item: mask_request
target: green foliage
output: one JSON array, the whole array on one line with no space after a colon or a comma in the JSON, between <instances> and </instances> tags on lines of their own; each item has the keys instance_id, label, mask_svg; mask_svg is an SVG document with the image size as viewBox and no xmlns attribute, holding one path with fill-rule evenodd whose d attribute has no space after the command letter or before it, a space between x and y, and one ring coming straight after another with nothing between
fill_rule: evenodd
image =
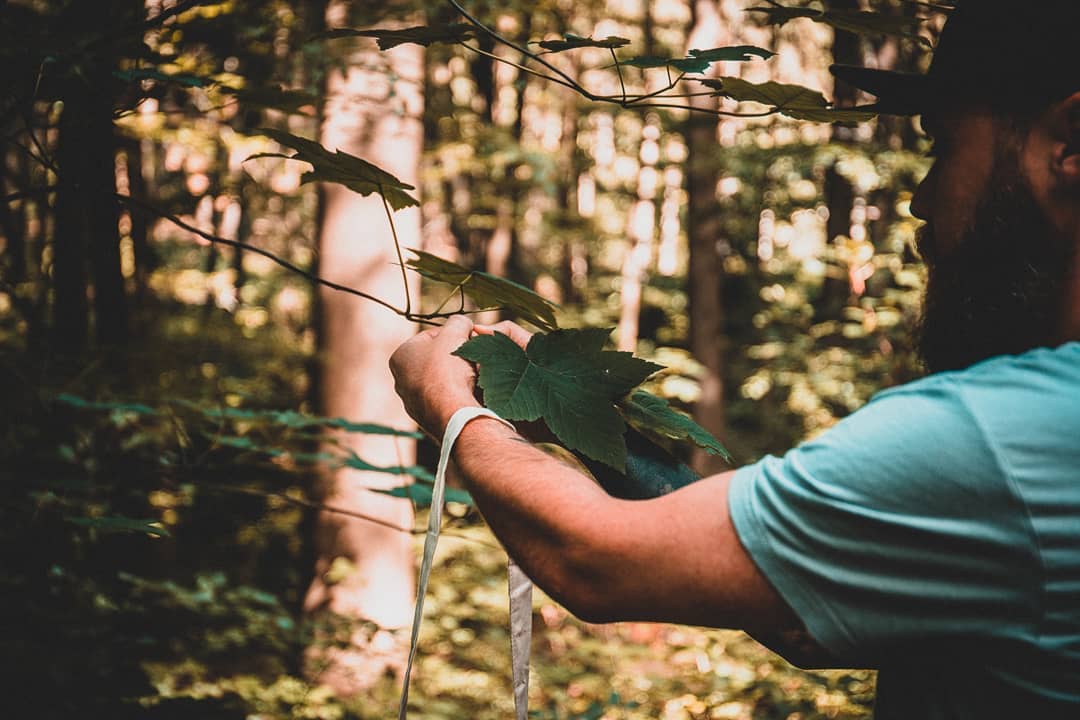
<instances>
[{"instance_id":1,"label":"green foliage","mask_svg":"<svg viewBox=\"0 0 1080 720\"><path fill-rule=\"evenodd\" d=\"M408 485L387 489L374 489L373 492L411 500L416 508L429 508L432 503L434 485L430 482L419 481ZM447 487L444 492L446 501L469 506L474 504L471 495L466 491L460 489Z\"/></svg>"},{"instance_id":2,"label":"green foliage","mask_svg":"<svg viewBox=\"0 0 1080 720\"><path fill-rule=\"evenodd\" d=\"M322 37L333 39L351 37L367 37L376 38L379 48L384 51L389 50L402 44L416 44L427 47L437 43L460 43L475 38L477 28L467 24L455 23L443 26L419 26L403 29L367 29L337 28L326 32Z\"/></svg>"},{"instance_id":3,"label":"green foliage","mask_svg":"<svg viewBox=\"0 0 1080 720\"><path fill-rule=\"evenodd\" d=\"M417 257L406 261L407 266L428 279L454 286L454 292L462 292L476 303L479 309L502 309L511 312L516 316L545 330L555 330L558 326L554 304L527 288L515 282L481 271L469 269L420 250L410 250ZM446 302L453 301L452 295Z\"/></svg>"},{"instance_id":4,"label":"green foliage","mask_svg":"<svg viewBox=\"0 0 1080 720\"><path fill-rule=\"evenodd\" d=\"M454 353L480 365L479 380L487 406L506 419L534 421L542 418L558 439L569 448L621 471L626 467L626 448L622 437L626 427L615 408L615 402L663 366L635 358L629 353L603 350L611 329L557 330L548 334L535 334L525 350L503 335L477 336L466 343Z\"/></svg>"},{"instance_id":5,"label":"green foliage","mask_svg":"<svg viewBox=\"0 0 1080 720\"><path fill-rule=\"evenodd\" d=\"M636 390L621 401L618 406L624 420L631 426L648 436L658 436L679 441L689 441L712 454L722 456L728 463L733 463L733 459L725 447L711 434L687 416L674 410L666 400L643 390Z\"/></svg>"},{"instance_id":6,"label":"green foliage","mask_svg":"<svg viewBox=\"0 0 1080 720\"><path fill-rule=\"evenodd\" d=\"M383 197L395 211L420 204L407 192L416 189L387 172L364 160L339 150L332 152L316 142L285 132L270 128L264 128L259 131L281 145L297 150L296 154L289 156L277 153L261 153L247 158L275 157L306 162L312 165L313 169L302 176L302 182L324 182L339 183L364 196L375 193Z\"/></svg>"},{"instance_id":7,"label":"green foliage","mask_svg":"<svg viewBox=\"0 0 1080 720\"><path fill-rule=\"evenodd\" d=\"M551 53L556 53L568 50L590 47L596 48L615 49L629 44L630 40L612 35L602 39L595 39L579 36L572 33L565 33L562 40L547 40L536 43L543 49Z\"/></svg>"}]
</instances>

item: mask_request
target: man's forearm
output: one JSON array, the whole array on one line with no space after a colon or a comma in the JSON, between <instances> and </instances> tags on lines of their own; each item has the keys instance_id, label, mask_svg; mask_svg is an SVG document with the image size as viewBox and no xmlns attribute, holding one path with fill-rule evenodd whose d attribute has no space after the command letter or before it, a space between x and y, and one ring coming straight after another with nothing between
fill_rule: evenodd
<instances>
[{"instance_id":1,"label":"man's forearm","mask_svg":"<svg viewBox=\"0 0 1080 720\"><path fill-rule=\"evenodd\" d=\"M601 620L605 603L601 595L607 584L600 575L608 564L597 541L603 537L604 524L612 521L617 501L606 494L591 478L533 446L529 441L499 422L486 418L479 418L466 425L455 445L454 458L469 490L488 523L519 566L543 589L577 615L586 619Z\"/></svg>"}]
</instances>

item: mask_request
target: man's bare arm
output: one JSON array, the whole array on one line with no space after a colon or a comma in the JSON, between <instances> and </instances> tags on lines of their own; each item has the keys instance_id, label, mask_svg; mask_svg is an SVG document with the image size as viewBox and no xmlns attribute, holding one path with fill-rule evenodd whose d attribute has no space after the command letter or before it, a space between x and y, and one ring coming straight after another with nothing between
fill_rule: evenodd
<instances>
[{"instance_id":1,"label":"man's bare arm","mask_svg":"<svg viewBox=\"0 0 1080 720\"><path fill-rule=\"evenodd\" d=\"M537 584L576 615L588 621L649 620L743 629L767 641L799 634L803 626L757 568L740 542L731 521L726 498L733 472L713 476L654 500L630 501L609 497L590 477L548 455L499 422L481 417L469 423L459 437L453 454L464 481L492 529L516 561ZM454 319L443 328L426 332L401 348L392 362L401 395L414 417L437 436L455 409L473 404L470 366L450 354L466 340L473 328L468 321Z\"/></svg>"}]
</instances>

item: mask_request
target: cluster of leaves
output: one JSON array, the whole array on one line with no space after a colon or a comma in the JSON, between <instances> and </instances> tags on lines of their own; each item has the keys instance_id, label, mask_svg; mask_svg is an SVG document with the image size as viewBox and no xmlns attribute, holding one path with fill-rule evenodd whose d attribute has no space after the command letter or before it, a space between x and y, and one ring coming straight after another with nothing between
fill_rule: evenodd
<instances>
[{"instance_id":1,"label":"cluster of leaves","mask_svg":"<svg viewBox=\"0 0 1080 720\"><path fill-rule=\"evenodd\" d=\"M501 416L514 420L533 421L541 419L560 441L568 447L623 473L626 469L627 451L624 437L628 424L647 434L692 441L713 454L727 454L718 441L689 418L673 410L666 402L636 387L663 367L622 352L603 349L612 329L561 330L534 335L524 350L503 334L475 336L455 352L460 356L479 365L479 381L486 404Z\"/></svg>"}]
</instances>

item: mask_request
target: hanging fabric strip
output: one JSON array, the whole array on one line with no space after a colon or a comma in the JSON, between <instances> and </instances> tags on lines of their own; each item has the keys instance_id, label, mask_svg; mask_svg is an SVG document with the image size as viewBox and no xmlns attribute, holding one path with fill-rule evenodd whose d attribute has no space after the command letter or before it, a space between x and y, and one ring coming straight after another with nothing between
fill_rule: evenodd
<instances>
[{"instance_id":1,"label":"hanging fabric strip","mask_svg":"<svg viewBox=\"0 0 1080 720\"><path fill-rule=\"evenodd\" d=\"M512 678L516 720L527 720L528 712L529 663L532 632L532 599L533 583L513 561L508 559L508 568Z\"/></svg>"},{"instance_id":2,"label":"hanging fabric strip","mask_svg":"<svg viewBox=\"0 0 1080 720\"><path fill-rule=\"evenodd\" d=\"M483 416L499 420L513 429L513 425L486 408L466 407L456 411L450 420L445 431L435 478L428 525L424 546L407 664L404 675L398 715L399 720L406 720L410 679L416 653L425 597L441 525L445 492L445 476L453 446L465 425L473 419ZM531 633L531 599L532 583L511 561L508 568L510 587L512 670L517 718L523 720L527 719L528 662Z\"/></svg>"}]
</instances>

